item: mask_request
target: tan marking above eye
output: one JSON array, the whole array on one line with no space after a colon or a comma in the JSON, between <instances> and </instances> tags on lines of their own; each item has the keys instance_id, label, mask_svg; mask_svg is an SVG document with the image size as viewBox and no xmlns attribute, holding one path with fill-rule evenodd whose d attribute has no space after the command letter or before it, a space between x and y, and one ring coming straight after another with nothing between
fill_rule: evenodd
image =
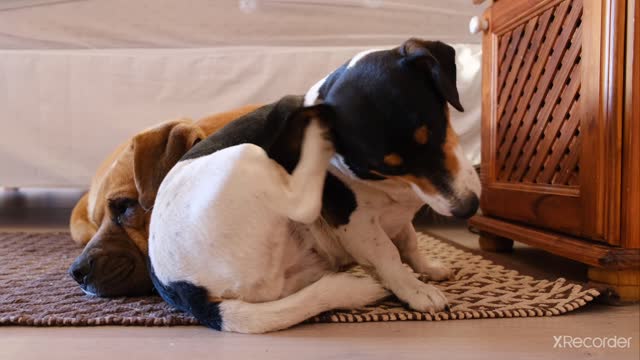
<instances>
[{"instance_id":1,"label":"tan marking above eye","mask_svg":"<svg viewBox=\"0 0 640 360\"><path fill-rule=\"evenodd\" d=\"M385 156L383 160L384 163L389 166L398 166L402 164L403 163L403 159L398 154L394 153L390 153Z\"/></svg>"},{"instance_id":2,"label":"tan marking above eye","mask_svg":"<svg viewBox=\"0 0 640 360\"><path fill-rule=\"evenodd\" d=\"M416 143L421 144L423 145L427 143L428 139L428 130L426 125L423 125L419 127L414 131L414 139Z\"/></svg>"}]
</instances>

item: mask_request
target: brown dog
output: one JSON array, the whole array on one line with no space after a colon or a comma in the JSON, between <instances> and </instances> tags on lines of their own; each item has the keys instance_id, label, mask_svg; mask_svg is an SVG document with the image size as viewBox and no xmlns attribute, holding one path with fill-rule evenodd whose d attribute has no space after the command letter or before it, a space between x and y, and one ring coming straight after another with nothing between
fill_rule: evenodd
<instances>
[{"instance_id":1,"label":"brown dog","mask_svg":"<svg viewBox=\"0 0 640 360\"><path fill-rule=\"evenodd\" d=\"M193 145L237 118L259 108L251 104L232 111L211 116L195 122L183 119L164 123L141 132L119 147L101 164L93 178L89 191L79 201L73 210L70 221L71 237L78 243L85 246L84 250L70 267L69 274L77 281L84 292L91 295L108 296L143 295L151 292L152 286L146 264L149 222L158 187L167 173L175 164Z\"/></svg>"}]
</instances>

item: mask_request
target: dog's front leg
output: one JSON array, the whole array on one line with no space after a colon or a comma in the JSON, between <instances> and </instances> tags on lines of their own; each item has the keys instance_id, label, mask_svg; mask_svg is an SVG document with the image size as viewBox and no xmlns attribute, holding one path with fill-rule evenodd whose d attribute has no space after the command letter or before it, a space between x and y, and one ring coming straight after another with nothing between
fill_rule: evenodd
<instances>
[{"instance_id":1,"label":"dog's front leg","mask_svg":"<svg viewBox=\"0 0 640 360\"><path fill-rule=\"evenodd\" d=\"M380 226L377 219L369 215L353 213L348 226L344 230L339 229L341 244L360 265L373 267L383 283L388 288L399 298L405 302L412 308L419 311L433 312L442 310L447 307L447 300L443 293L436 287L422 282L410 273L403 264L398 249Z\"/></svg>"},{"instance_id":2,"label":"dog's front leg","mask_svg":"<svg viewBox=\"0 0 640 360\"><path fill-rule=\"evenodd\" d=\"M394 244L396 245L399 251L402 261L409 265L415 272L428 276L432 280L439 281L452 278L453 275L451 270L443 264L436 260L432 260L420 253L417 246L417 234L412 224L408 223L403 228L393 239Z\"/></svg>"}]
</instances>

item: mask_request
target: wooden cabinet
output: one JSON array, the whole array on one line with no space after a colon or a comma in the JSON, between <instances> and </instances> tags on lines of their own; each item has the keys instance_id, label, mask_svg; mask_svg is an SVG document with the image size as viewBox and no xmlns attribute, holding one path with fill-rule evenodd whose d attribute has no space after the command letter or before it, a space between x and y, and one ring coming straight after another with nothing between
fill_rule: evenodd
<instances>
[{"instance_id":1,"label":"wooden cabinet","mask_svg":"<svg viewBox=\"0 0 640 360\"><path fill-rule=\"evenodd\" d=\"M638 8L633 0L498 0L484 14L489 26L483 37L483 130L481 215L470 222L484 234L480 244L487 248L504 248L512 238L593 266L592 274L604 283L603 274L616 277L622 269L632 279L617 287L622 297L626 299L640 298L640 154L639 47L640 30Z\"/></svg>"}]
</instances>

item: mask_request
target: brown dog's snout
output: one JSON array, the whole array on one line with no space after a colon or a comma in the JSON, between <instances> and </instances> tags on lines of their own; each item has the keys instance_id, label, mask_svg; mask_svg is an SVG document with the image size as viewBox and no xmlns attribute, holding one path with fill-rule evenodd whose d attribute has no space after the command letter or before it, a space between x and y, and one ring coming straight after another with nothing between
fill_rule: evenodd
<instances>
[{"instance_id":1,"label":"brown dog's snout","mask_svg":"<svg viewBox=\"0 0 640 360\"><path fill-rule=\"evenodd\" d=\"M106 254L90 254L86 256L81 256L76 259L69 269L69 275L80 285L86 285L92 281L103 281L119 276L125 278L132 271L135 266L135 260L126 256L117 256Z\"/></svg>"},{"instance_id":2,"label":"brown dog's snout","mask_svg":"<svg viewBox=\"0 0 640 360\"><path fill-rule=\"evenodd\" d=\"M122 236L96 236L72 264L68 271L69 276L77 282L86 294L103 297L130 296L151 294L153 288L149 275L145 256L133 243L129 238Z\"/></svg>"},{"instance_id":3,"label":"brown dog's snout","mask_svg":"<svg viewBox=\"0 0 640 360\"><path fill-rule=\"evenodd\" d=\"M92 273L93 261L85 257L81 257L77 258L71 266L68 272L71 277L80 285L84 285L86 281L88 276Z\"/></svg>"},{"instance_id":4,"label":"brown dog's snout","mask_svg":"<svg viewBox=\"0 0 640 360\"><path fill-rule=\"evenodd\" d=\"M472 194L459 201L458 201L452 209L451 214L459 218L465 219L469 218L474 215L475 215L479 207L479 199L476 194Z\"/></svg>"}]
</instances>

